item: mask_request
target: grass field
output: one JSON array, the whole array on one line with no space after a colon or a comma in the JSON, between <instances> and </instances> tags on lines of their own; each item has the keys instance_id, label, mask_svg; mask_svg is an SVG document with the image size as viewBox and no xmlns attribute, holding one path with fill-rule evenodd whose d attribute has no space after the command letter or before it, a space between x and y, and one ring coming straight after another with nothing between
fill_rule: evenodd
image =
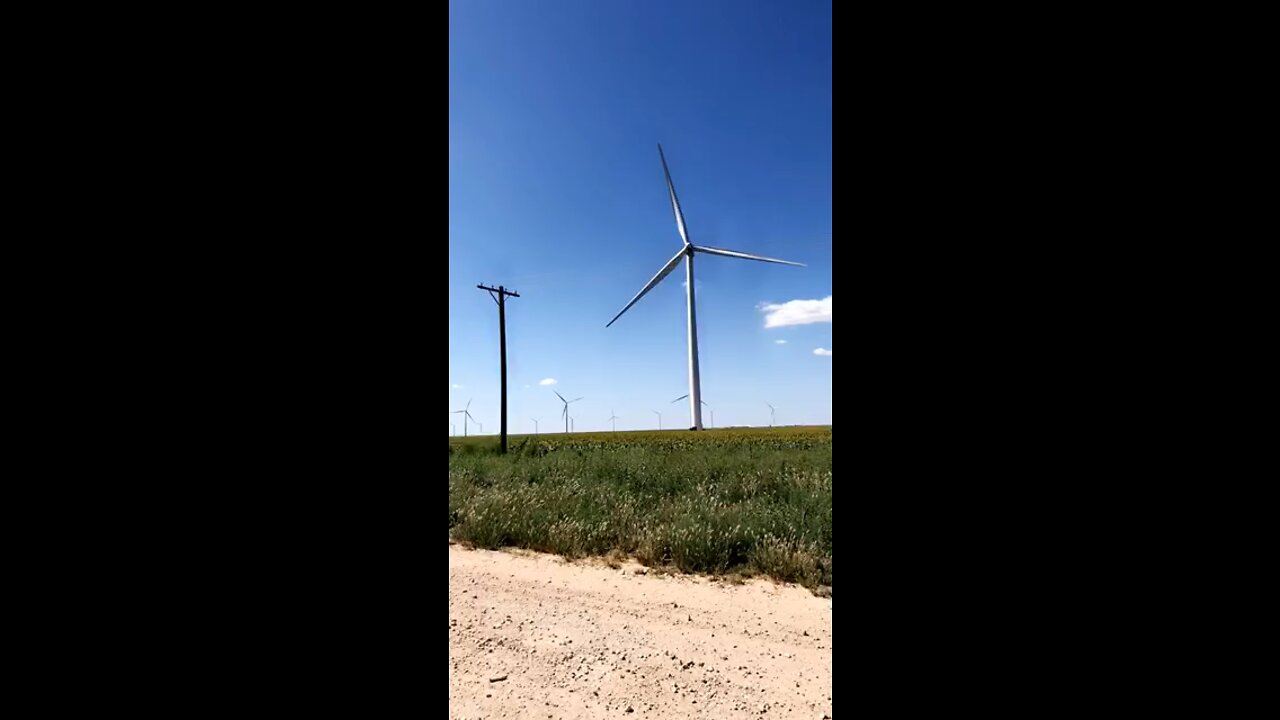
<instances>
[{"instance_id":1,"label":"grass field","mask_svg":"<svg viewBox=\"0 0 1280 720\"><path fill-rule=\"evenodd\" d=\"M497 437L450 438L449 503L451 538L486 548L513 546L571 556L620 554L634 557L643 564L692 572L741 575L760 574L814 588L831 585L832 455L830 426L676 431L556 434L509 436L509 454L497 455Z\"/></svg>"}]
</instances>

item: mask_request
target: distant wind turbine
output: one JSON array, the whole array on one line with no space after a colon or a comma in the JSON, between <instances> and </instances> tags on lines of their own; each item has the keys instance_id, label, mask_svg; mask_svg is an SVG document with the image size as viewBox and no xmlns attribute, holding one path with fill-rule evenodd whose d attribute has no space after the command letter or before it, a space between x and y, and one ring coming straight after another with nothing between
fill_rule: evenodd
<instances>
[{"instance_id":1,"label":"distant wind turbine","mask_svg":"<svg viewBox=\"0 0 1280 720\"><path fill-rule=\"evenodd\" d=\"M641 298L673 271L682 258L685 262L688 339L689 394L692 429L701 430L701 397L696 324L694 266L693 260L695 252L803 267L803 264L707 246L695 246L691 242L661 145L658 145L670 200L683 246L605 327L610 326Z\"/></svg>"},{"instance_id":2,"label":"distant wind turbine","mask_svg":"<svg viewBox=\"0 0 1280 720\"><path fill-rule=\"evenodd\" d=\"M612 431L616 433L616 419L620 419L614 414L611 409L611 416L609 420L612 424Z\"/></svg>"},{"instance_id":3,"label":"distant wind turbine","mask_svg":"<svg viewBox=\"0 0 1280 720\"><path fill-rule=\"evenodd\" d=\"M535 435L539 433L538 427L539 419L531 418L531 419L535 424Z\"/></svg>"},{"instance_id":4,"label":"distant wind turbine","mask_svg":"<svg viewBox=\"0 0 1280 720\"><path fill-rule=\"evenodd\" d=\"M775 410L774 406L766 402L766 405L770 406L771 414L770 427L773 427L776 419Z\"/></svg>"},{"instance_id":5,"label":"distant wind turbine","mask_svg":"<svg viewBox=\"0 0 1280 720\"><path fill-rule=\"evenodd\" d=\"M474 419L469 412L469 406L473 400L469 399L468 403L463 410L455 411L451 411L450 414L464 414L464 437L466 437L468 433L468 428L467 419L474 420Z\"/></svg>"},{"instance_id":6,"label":"distant wind turbine","mask_svg":"<svg viewBox=\"0 0 1280 720\"><path fill-rule=\"evenodd\" d=\"M709 404L704 401L700 401L701 405L706 407L710 412L711 426L714 427L714 411L710 408ZM690 397L686 394L679 397L672 401L672 403L678 402L688 397ZM699 421L700 419L700 413L699 415Z\"/></svg>"},{"instance_id":7,"label":"distant wind turbine","mask_svg":"<svg viewBox=\"0 0 1280 720\"><path fill-rule=\"evenodd\" d=\"M456 425L452 422L450 422L451 432L451 436L455 435L456 433Z\"/></svg>"},{"instance_id":8,"label":"distant wind turbine","mask_svg":"<svg viewBox=\"0 0 1280 720\"><path fill-rule=\"evenodd\" d=\"M658 415L658 429L661 430L662 428L662 415L659 411L653 410L651 411Z\"/></svg>"},{"instance_id":9,"label":"distant wind turbine","mask_svg":"<svg viewBox=\"0 0 1280 720\"><path fill-rule=\"evenodd\" d=\"M571 429L571 419L568 414L568 404L584 399L582 396L571 401L566 399L556 391L552 391L561 399L564 404L562 415L565 419L565 432L568 433Z\"/></svg>"}]
</instances>

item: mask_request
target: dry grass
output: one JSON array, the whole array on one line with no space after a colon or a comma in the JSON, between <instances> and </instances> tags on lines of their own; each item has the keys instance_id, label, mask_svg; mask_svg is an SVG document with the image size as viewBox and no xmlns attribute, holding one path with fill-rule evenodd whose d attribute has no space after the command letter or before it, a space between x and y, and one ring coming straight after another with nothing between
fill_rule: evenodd
<instances>
[{"instance_id":1,"label":"dry grass","mask_svg":"<svg viewBox=\"0 0 1280 720\"><path fill-rule=\"evenodd\" d=\"M705 433L632 433L554 436L512 441L512 452L502 457L477 440L451 444L449 501L451 536L479 547L512 546L559 554L567 558L598 557L615 570L631 557L654 569L673 567L682 572L758 574L814 588L831 584L831 437L829 429L730 430Z\"/></svg>"}]
</instances>

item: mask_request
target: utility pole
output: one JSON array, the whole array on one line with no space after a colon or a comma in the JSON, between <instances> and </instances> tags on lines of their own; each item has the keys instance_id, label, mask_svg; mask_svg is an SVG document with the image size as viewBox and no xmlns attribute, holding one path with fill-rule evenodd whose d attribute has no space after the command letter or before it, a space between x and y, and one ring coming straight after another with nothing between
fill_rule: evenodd
<instances>
[{"instance_id":1,"label":"utility pole","mask_svg":"<svg viewBox=\"0 0 1280 720\"><path fill-rule=\"evenodd\" d=\"M507 451L507 382L505 332L505 296L520 297L518 293L506 289L501 285L495 288L479 284L476 288L488 291L497 304L499 309L500 332L501 404L500 437L500 452L505 455Z\"/></svg>"}]
</instances>

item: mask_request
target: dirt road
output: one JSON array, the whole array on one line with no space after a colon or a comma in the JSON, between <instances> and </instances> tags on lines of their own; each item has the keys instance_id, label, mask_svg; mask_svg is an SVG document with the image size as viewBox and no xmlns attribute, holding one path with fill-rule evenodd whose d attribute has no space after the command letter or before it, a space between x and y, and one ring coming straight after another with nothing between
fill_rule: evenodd
<instances>
[{"instance_id":1,"label":"dirt road","mask_svg":"<svg viewBox=\"0 0 1280 720\"><path fill-rule=\"evenodd\" d=\"M469 550L450 545L450 717L455 719L534 718L578 719L613 718L798 718L820 720L831 713L831 600L813 596L806 589L756 581L735 585L684 576L639 575L637 563L613 570L597 561L569 563L552 556Z\"/></svg>"}]
</instances>

